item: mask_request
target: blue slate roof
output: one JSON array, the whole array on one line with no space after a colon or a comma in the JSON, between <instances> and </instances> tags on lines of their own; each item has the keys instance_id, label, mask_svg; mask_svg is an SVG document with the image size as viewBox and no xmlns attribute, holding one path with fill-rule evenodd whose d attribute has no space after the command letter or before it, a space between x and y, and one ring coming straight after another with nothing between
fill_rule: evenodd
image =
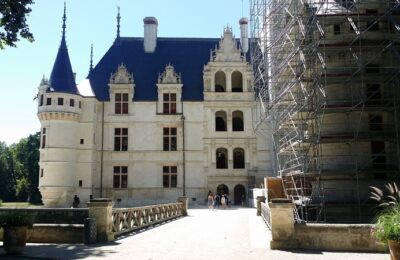
<instances>
[{"instance_id":1,"label":"blue slate roof","mask_svg":"<svg viewBox=\"0 0 400 260\"><path fill-rule=\"evenodd\" d=\"M77 89L70 60L67 47L64 36L63 36L53 67L50 78L51 91L60 92L64 92L73 94L77 94L79 93Z\"/></svg>"},{"instance_id":2,"label":"blue slate roof","mask_svg":"<svg viewBox=\"0 0 400 260\"><path fill-rule=\"evenodd\" d=\"M108 85L111 74L115 72L121 63L125 64L129 72L133 74L135 86L135 91L134 100L139 101L154 101L158 99L157 90L157 83L158 75L164 71L167 64L173 65L176 72L181 73L181 77L183 86L182 93L182 100L191 101L199 101L203 100L203 72L204 66L210 61L210 50L215 48L221 38L157 38L157 46L154 53L144 53L143 38L137 38L119 37L88 76L94 93L97 99L101 101L109 101Z\"/></svg>"}]
</instances>

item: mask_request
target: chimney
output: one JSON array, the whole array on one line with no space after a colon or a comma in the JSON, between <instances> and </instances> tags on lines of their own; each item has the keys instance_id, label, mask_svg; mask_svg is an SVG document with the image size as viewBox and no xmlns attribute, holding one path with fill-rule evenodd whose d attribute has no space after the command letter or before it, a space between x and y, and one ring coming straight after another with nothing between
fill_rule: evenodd
<instances>
[{"instance_id":1,"label":"chimney","mask_svg":"<svg viewBox=\"0 0 400 260\"><path fill-rule=\"evenodd\" d=\"M243 54L247 52L249 48L248 37L248 19L246 18L241 18L239 21L240 27L240 32L241 30L240 36L241 34L240 40Z\"/></svg>"},{"instance_id":2,"label":"chimney","mask_svg":"<svg viewBox=\"0 0 400 260\"><path fill-rule=\"evenodd\" d=\"M143 19L144 25L144 51L147 53L152 53L155 51L157 42L157 30L158 22L156 18L154 17L146 17Z\"/></svg>"}]
</instances>

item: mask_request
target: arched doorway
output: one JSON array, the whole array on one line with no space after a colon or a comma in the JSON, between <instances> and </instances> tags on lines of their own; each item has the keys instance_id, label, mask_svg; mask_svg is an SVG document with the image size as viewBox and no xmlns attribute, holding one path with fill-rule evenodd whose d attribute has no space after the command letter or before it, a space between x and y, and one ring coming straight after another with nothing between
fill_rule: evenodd
<instances>
[{"instance_id":1,"label":"arched doorway","mask_svg":"<svg viewBox=\"0 0 400 260\"><path fill-rule=\"evenodd\" d=\"M245 205L246 195L246 191L244 186L240 184L239 184L234 187L234 205L241 205ZM243 204L242 203L243 201Z\"/></svg>"},{"instance_id":2,"label":"arched doorway","mask_svg":"<svg viewBox=\"0 0 400 260\"><path fill-rule=\"evenodd\" d=\"M228 186L227 186L224 184L220 184L219 186L218 184L217 190L217 194L222 195L224 194L229 195L229 190Z\"/></svg>"}]
</instances>

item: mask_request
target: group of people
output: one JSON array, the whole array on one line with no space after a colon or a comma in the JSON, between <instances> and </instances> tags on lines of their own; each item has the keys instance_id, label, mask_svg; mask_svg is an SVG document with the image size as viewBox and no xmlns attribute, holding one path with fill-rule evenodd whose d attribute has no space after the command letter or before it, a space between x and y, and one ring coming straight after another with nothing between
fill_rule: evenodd
<instances>
[{"instance_id":1,"label":"group of people","mask_svg":"<svg viewBox=\"0 0 400 260\"><path fill-rule=\"evenodd\" d=\"M223 195L217 194L214 195L210 190L207 197L207 204L209 209L211 210L215 208L219 208L221 205L221 208L226 209L230 202L227 194L221 194Z\"/></svg>"}]
</instances>

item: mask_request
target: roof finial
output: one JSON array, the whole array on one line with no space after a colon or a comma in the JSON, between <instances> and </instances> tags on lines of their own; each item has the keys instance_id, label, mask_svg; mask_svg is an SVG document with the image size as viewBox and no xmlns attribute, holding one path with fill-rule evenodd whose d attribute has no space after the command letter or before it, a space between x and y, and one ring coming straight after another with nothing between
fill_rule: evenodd
<instances>
[{"instance_id":1,"label":"roof finial","mask_svg":"<svg viewBox=\"0 0 400 260\"><path fill-rule=\"evenodd\" d=\"M121 20L120 12L120 8L118 5L117 9L118 7L118 13L116 19L117 17L117 38L120 38L120 18Z\"/></svg>"},{"instance_id":2,"label":"roof finial","mask_svg":"<svg viewBox=\"0 0 400 260\"><path fill-rule=\"evenodd\" d=\"M93 68L93 44L91 44L90 60L90 63L89 74L92 72Z\"/></svg>"},{"instance_id":3,"label":"roof finial","mask_svg":"<svg viewBox=\"0 0 400 260\"><path fill-rule=\"evenodd\" d=\"M63 18L62 33L62 37L64 41L65 39L66 23L66 2L64 2L64 11Z\"/></svg>"}]
</instances>

